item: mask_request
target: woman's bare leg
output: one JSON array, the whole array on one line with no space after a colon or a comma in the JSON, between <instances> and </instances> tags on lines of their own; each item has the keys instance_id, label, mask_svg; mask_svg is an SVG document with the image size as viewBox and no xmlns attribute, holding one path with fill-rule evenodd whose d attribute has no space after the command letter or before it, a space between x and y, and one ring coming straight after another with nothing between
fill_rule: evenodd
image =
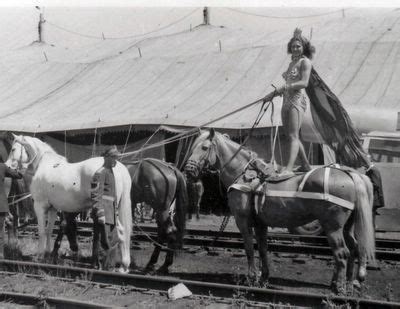
<instances>
[{"instance_id":1,"label":"woman's bare leg","mask_svg":"<svg viewBox=\"0 0 400 309\"><path fill-rule=\"evenodd\" d=\"M289 140L289 159L287 164L285 170L292 171L299 151L300 146L299 135L299 129L301 124L300 121L299 112L296 108L292 107L287 112L287 123L284 123Z\"/></svg>"},{"instance_id":2,"label":"woman's bare leg","mask_svg":"<svg viewBox=\"0 0 400 309\"><path fill-rule=\"evenodd\" d=\"M289 172L293 171L293 168L298 155L300 155L304 168L308 170L311 169L310 165L307 158L304 147L300 140L299 134L301 125L303 120L304 110L299 110L293 106L287 111L286 117L283 117L282 120L288 136L289 140L289 159L285 169Z\"/></svg>"}]
</instances>

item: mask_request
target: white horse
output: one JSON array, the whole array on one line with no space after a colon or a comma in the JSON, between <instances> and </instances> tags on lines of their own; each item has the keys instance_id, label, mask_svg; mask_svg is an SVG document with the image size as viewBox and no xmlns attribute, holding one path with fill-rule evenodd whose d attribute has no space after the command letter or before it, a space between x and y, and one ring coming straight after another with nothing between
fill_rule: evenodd
<instances>
[{"instance_id":1,"label":"white horse","mask_svg":"<svg viewBox=\"0 0 400 309\"><path fill-rule=\"evenodd\" d=\"M6 164L11 167L25 166L33 176L30 189L34 203L34 208L38 222L39 242L38 251L39 257L51 252L51 236L58 211L69 212L78 212L91 208L93 204L90 193L92 178L97 170L103 166L104 160L101 156L76 163L68 163L66 158L56 153L52 147L37 138L19 135L14 135L14 140ZM126 167L118 161L113 170L115 181L118 213L117 224L118 246L114 246L114 250L110 250L109 257L121 254L120 259L121 266L119 271L128 272L130 263L130 239L132 224L132 215L130 195L131 187L131 177ZM120 251L116 252L119 247Z\"/></svg>"}]
</instances>

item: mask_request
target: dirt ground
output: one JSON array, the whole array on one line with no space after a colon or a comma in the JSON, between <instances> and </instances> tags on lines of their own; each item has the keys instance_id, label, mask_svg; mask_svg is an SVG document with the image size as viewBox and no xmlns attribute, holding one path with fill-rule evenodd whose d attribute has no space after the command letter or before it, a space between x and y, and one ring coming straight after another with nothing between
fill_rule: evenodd
<instances>
[{"instance_id":1,"label":"dirt ground","mask_svg":"<svg viewBox=\"0 0 400 309\"><path fill-rule=\"evenodd\" d=\"M236 300L223 303L203 297L199 298L195 297L173 301L168 299L166 293L150 291L139 291L132 287L120 287L95 285L85 282L67 283L45 276L40 280L40 284L29 282L29 280L38 280L21 275L3 278L0 288L9 291L47 294L71 297L79 299L90 300L112 306L124 306L132 308L231 308L240 307L240 294ZM199 280L231 284L244 284L247 271L247 261L243 250L213 249L194 247L187 247L176 257L174 263L170 270L170 276L187 280ZM313 292L331 295L330 282L333 270L332 258L329 257L276 253L270 253L270 271L271 275L269 283L271 288L278 289ZM366 283L360 291L354 291L353 295L368 298L395 301L400 302L400 263L378 261L378 268L369 270ZM152 245L148 243L134 243L132 251L132 256L139 268L132 271L136 273L146 266L152 250ZM201 218L200 221L193 220L188 223L188 228L197 228L202 226L206 229L218 230L222 218ZM82 255L88 255L88 244L81 244ZM33 249L22 245L23 253L31 255ZM232 221L227 228L234 230L234 225ZM159 265L163 263L164 254L162 254L159 261ZM67 242L63 241L62 250L67 247ZM12 281L16 280L18 284Z\"/></svg>"}]
</instances>

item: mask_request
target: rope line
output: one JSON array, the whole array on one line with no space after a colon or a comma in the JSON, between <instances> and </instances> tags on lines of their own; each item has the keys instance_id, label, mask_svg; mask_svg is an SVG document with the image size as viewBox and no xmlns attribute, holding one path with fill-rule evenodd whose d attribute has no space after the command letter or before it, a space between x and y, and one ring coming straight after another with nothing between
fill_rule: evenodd
<instances>
[{"instance_id":1,"label":"rope line","mask_svg":"<svg viewBox=\"0 0 400 309\"><path fill-rule=\"evenodd\" d=\"M131 133L132 127L132 123L129 128L129 129L126 140L124 146L122 153L125 153L129 139Z\"/></svg>"},{"instance_id":2,"label":"rope line","mask_svg":"<svg viewBox=\"0 0 400 309\"><path fill-rule=\"evenodd\" d=\"M198 7L187 14L173 22L170 23L165 26L152 30L145 33L133 35L118 37L114 37L98 36L86 34L71 30L53 23L46 20L46 23L54 27L66 32L83 37L91 39L106 40L118 40L135 38L148 35L149 34L157 33L158 32L166 29L182 21L192 15L197 11L200 9Z\"/></svg>"},{"instance_id":3,"label":"rope line","mask_svg":"<svg viewBox=\"0 0 400 309\"><path fill-rule=\"evenodd\" d=\"M274 19L297 19L308 18L321 17L323 16L335 14L340 12L344 12L348 10L349 9L342 9L328 12L319 14L315 14L299 16L281 16L267 15L252 13L247 12L232 8L224 8L224 9L235 12L240 14L258 17Z\"/></svg>"},{"instance_id":4,"label":"rope line","mask_svg":"<svg viewBox=\"0 0 400 309\"><path fill-rule=\"evenodd\" d=\"M29 194L27 194L24 196L16 200L9 203L7 204L10 205L17 204L17 203L30 197L31 197L31 196L30 192Z\"/></svg>"},{"instance_id":5,"label":"rope line","mask_svg":"<svg viewBox=\"0 0 400 309\"><path fill-rule=\"evenodd\" d=\"M223 115L207 122L197 127L186 130L180 133L173 137L166 139L162 142L156 143L142 148L138 150L125 153L120 156L121 158L133 155L141 152L147 150L159 147L179 140L185 137L193 136L197 134L199 129L210 125L220 120L242 111L254 105L264 102L265 98L261 98L231 112ZM261 119L258 120L260 113L257 117L258 123ZM254 124L253 126L250 130L254 129Z\"/></svg>"}]
</instances>

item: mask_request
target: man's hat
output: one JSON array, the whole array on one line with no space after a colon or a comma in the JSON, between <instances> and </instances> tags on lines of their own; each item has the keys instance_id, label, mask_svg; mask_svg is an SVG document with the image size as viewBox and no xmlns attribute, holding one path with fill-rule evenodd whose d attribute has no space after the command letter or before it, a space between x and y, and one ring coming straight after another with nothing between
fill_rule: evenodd
<instances>
[{"instance_id":1,"label":"man's hat","mask_svg":"<svg viewBox=\"0 0 400 309\"><path fill-rule=\"evenodd\" d=\"M118 158L121 154L118 150L116 146L114 145L104 151L102 155L103 157L107 157Z\"/></svg>"}]
</instances>

